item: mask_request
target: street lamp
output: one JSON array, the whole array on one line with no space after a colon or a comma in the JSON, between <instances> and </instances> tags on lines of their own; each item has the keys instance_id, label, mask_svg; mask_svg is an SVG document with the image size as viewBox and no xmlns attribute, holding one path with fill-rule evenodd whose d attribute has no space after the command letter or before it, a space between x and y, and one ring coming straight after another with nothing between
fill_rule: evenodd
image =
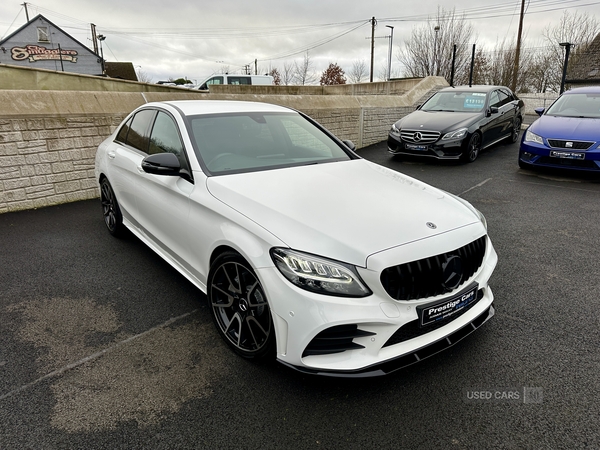
<instances>
[{"instance_id":1,"label":"street lamp","mask_svg":"<svg viewBox=\"0 0 600 450\"><path fill-rule=\"evenodd\" d=\"M391 32L390 36L388 60L388 81L392 80L391 79L391 73L392 57L393 37L393 33L394 27L389 25L386 25L386 27L390 28Z\"/></svg>"},{"instance_id":2,"label":"street lamp","mask_svg":"<svg viewBox=\"0 0 600 450\"><path fill-rule=\"evenodd\" d=\"M102 35L98 35L97 38L100 42L101 60L101 66L103 76L105 73L105 62L103 57L103 53L102 42L103 41L106 39L106 36Z\"/></svg>"},{"instance_id":3,"label":"street lamp","mask_svg":"<svg viewBox=\"0 0 600 450\"><path fill-rule=\"evenodd\" d=\"M440 76L439 75L439 64L437 60L438 58L437 54L438 52L438 33L440 29L440 25L436 25L434 28L435 35L434 48L434 61L432 69L434 69L432 75Z\"/></svg>"},{"instance_id":4,"label":"street lamp","mask_svg":"<svg viewBox=\"0 0 600 450\"><path fill-rule=\"evenodd\" d=\"M564 87L566 78L570 49L573 44L567 42L559 43L560 47L565 47L565 57L561 82L560 91L561 95L564 91Z\"/></svg>"}]
</instances>

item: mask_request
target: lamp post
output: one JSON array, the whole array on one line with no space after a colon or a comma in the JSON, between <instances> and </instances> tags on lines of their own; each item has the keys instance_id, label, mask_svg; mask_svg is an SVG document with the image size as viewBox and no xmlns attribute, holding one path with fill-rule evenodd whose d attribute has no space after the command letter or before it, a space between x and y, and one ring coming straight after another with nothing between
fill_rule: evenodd
<instances>
[{"instance_id":1,"label":"lamp post","mask_svg":"<svg viewBox=\"0 0 600 450\"><path fill-rule=\"evenodd\" d=\"M438 58L437 54L438 52L438 33L440 29L440 25L436 25L434 28L435 35L434 50L434 61L432 69L432 75L440 76L439 75L439 64L437 60Z\"/></svg>"},{"instance_id":2,"label":"lamp post","mask_svg":"<svg viewBox=\"0 0 600 450\"><path fill-rule=\"evenodd\" d=\"M105 62L103 56L103 52L102 43L106 38L107 37L101 34L102 35L98 35L97 38L100 42L101 59L101 63L102 75L106 74L105 73Z\"/></svg>"},{"instance_id":3,"label":"lamp post","mask_svg":"<svg viewBox=\"0 0 600 450\"><path fill-rule=\"evenodd\" d=\"M388 81L392 80L391 79L391 75L392 57L393 37L393 33L394 27L389 25L386 25L386 27L390 28L391 32L389 39L390 39L389 45L388 62Z\"/></svg>"},{"instance_id":4,"label":"lamp post","mask_svg":"<svg viewBox=\"0 0 600 450\"><path fill-rule=\"evenodd\" d=\"M561 82L560 90L560 94L564 93L564 89L567 71L569 55L570 53L570 49L573 44L567 42L559 43L560 47L565 47L565 57Z\"/></svg>"}]
</instances>

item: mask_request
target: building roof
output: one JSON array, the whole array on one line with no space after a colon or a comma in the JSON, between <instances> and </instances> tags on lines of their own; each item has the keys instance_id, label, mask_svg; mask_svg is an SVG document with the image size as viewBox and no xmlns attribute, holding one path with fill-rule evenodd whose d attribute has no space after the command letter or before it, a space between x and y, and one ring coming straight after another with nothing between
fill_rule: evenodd
<instances>
[{"instance_id":1,"label":"building roof","mask_svg":"<svg viewBox=\"0 0 600 450\"><path fill-rule=\"evenodd\" d=\"M600 84L600 32L583 52L576 59L568 71L568 79L565 81L570 84Z\"/></svg>"},{"instance_id":2,"label":"building roof","mask_svg":"<svg viewBox=\"0 0 600 450\"><path fill-rule=\"evenodd\" d=\"M105 74L109 77L114 78L134 81L138 81L138 80L133 64L130 62L110 62L106 61L105 64Z\"/></svg>"}]
</instances>

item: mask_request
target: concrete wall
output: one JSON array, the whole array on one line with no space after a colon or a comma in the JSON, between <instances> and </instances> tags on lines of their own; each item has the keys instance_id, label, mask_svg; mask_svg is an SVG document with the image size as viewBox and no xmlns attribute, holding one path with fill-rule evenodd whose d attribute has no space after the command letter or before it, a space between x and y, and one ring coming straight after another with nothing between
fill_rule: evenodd
<instances>
[{"instance_id":1,"label":"concrete wall","mask_svg":"<svg viewBox=\"0 0 600 450\"><path fill-rule=\"evenodd\" d=\"M182 99L241 100L267 102L290 107L306 113L328 128L341 139L350 139L360 148L385 140L391 124L409 112L426 97L447 84L443 79L432 77L423 80L404 95L294 95L214 93L202 94L185 90L170 92L129 92L37 90L0 90L0 213L40 207L98 197L98 190L94 175L94 159L97 146L114 130L125 116L138 106L148 102Z\"/></svg>"}]
</instances>

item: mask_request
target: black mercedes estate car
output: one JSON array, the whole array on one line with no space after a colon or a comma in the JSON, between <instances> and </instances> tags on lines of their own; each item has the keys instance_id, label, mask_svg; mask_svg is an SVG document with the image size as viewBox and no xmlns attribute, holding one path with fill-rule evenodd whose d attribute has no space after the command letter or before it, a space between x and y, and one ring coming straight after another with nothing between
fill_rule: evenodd
<instances>
[{"instance_id":1,"label":"black mercedes estate car","mask_svg":"<svg viewBox=\"0 0 600 450\"><path fill-rule=\"evenodd\" d=\"M445 88L437 92L415 111L409 114L392 125L388 138L388 151L394 155L416 155L441 159L460 159L466 162L474 162L481 150L505 139L517 142L523 119L524 104L509 88L501 86L461 86Z\"/></svg>"}]
</instances>

